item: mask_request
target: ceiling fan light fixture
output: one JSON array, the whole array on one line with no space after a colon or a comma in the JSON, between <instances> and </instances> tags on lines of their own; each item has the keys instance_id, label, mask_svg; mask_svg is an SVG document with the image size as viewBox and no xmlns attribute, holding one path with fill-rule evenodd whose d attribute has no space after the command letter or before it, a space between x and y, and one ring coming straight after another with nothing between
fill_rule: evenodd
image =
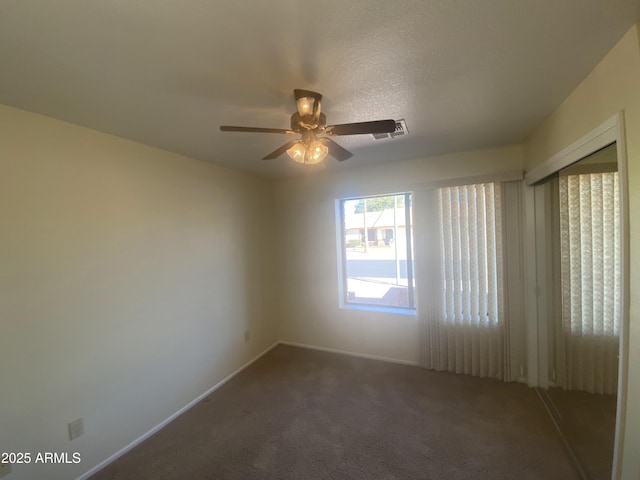
<instances>
[{"instance_id":1,"label":"ceiling fan light fixture","mask_svg":"<svg viewBox=\"0 0 640 480\"><path fill-rule=\"evenodd\" d=\"M326 146L322 139L317 139L313 132L309 131L305 131L302 136L302 140L295 142L290 148L286 150L288 156L296 162L302 164L310 165L322 162L326 157L329 150L327 144Z\"/></svg>"}]
</instances>

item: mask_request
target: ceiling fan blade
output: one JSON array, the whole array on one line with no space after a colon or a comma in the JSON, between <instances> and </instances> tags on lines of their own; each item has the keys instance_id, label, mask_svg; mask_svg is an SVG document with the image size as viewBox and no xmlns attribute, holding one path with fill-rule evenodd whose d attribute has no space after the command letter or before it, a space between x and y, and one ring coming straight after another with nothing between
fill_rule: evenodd
<instances>
[{"instance_id":1,"label":"ceiling fan blade","mask_svg":"<svg viewBox=\"0 0 640 480\"><path fill-rule=\"evenodd\" d=\"M352 157L353 154L328 137L324 137L318 140L326 146L327 146L329 154L331 155L339 161L344 161Z\"/></svg>"},{"instance_id":2,"label":"ceiling fan blade","mask_svg":"<svg viewBox=\"0 0 640 480\"><path fill-rule=\"evenodd\" d=\"M285 152L296 144L301 142L301 140L292 140L277 149L263 158L263 160L270 160L275 159L285 153Z\"/></svg>"},{"instance_id":3,"label":"ceiling fan blade","mask_svg":"<svg viewBox=\"0 0 640 480\"><path fill-rule=\"evenodd\" d=\"M295 134L296 132L286 129L263 128L257 127L228 126L224 125L219 127L221 131L236 132L266 133L291 134Z\"/></svg>"},{"instance_id":4,"label":"ceiling fan blade","mask_svg":"<svg viewBox=\"0 0 640 480\"><path fill-rule=\"evenodd\" d=\"M383 120L364 122L334 125L327 126L325 129L325 133L329 135L350 135L363 134L386 133L391 133L395 131L395 120Z\"/></svg>"}]
</instances>

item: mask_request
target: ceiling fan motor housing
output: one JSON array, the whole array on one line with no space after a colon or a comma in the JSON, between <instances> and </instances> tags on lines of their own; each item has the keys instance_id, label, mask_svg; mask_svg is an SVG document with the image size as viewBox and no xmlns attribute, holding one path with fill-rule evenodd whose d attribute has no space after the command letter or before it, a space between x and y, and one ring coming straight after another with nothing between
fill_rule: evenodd
<instances>
[{"instance_id":1,"label":"ceiling fan motor housing","mask_svg":"<svg viewBox=\"0 0 640 480\"><path fill-rule=\"evenodd\" d=\"M294 96L296 101L297 117L295 113L292 117L292 129L296 131L309 130L313 130L318 129L321 123L321 105L322 95L313 91L301 89L294 89ZM326 123L326 116L321 127L322 129Z\"/></svg>"},{"instance_id":2,"label":"ceiling fan motor housing","mask_svg":"<svg viewBox=\"0 0 640 480\"><path fill-rule=\"evenodd\" d=\"M291 116L291 130L292 130L298 133L302 133L305 131L314 130L318 130L323 131L326 125L326 118L325 114L321 113L316 117L308 115L302 116L297 112Z\"/></svg>"}]
</instances>

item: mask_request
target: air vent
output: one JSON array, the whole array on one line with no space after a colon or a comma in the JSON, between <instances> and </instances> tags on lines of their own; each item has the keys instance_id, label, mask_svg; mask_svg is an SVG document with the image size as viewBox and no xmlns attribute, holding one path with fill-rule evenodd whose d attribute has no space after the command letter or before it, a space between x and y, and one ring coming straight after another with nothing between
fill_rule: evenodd
<instances>
[{"instance_id":1,"label":"air vent","mask_svg":"<svg viewBox=\"0 0 640 480\"><path fill-rule=\"evenodd\" d=\"M396 121L395 126L395 131L390 134L384 133L372 134L373 138L377 140L390 137L393 138L400 136L407 135L408 131L405 120L401 119Z\"/></svg>"},{"instance_id":2,"label":"air vent","mask_svg":"<svg viewBox=\"0 0 640 480\"><path fill-rule=\"evenodd\" d=\"M404 119L399 119L401 120L396 121L395 130L391 135L390 133L391 137L395 137L407 134L408 130Z\"/></svg>"}]
</instances>

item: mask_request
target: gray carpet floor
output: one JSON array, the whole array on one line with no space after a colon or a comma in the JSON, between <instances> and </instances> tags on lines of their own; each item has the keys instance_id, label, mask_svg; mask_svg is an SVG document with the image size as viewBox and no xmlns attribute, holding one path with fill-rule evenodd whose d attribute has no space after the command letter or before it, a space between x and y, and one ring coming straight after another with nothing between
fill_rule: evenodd
<instances>
[{"instance_id":1,"label":"gray carpet floor","mask_svg":"<svg viewBox=\"0 0 640 480\"><path fill-rule=\"evenodd\" d=\"M555 479L570 480L579 478L536 392L523 385L425 370L420 368L280 345L159 432L93 476L92 480L191 479L432 479L436 480L477 479Z\"/></svg>"}]
</instances>

